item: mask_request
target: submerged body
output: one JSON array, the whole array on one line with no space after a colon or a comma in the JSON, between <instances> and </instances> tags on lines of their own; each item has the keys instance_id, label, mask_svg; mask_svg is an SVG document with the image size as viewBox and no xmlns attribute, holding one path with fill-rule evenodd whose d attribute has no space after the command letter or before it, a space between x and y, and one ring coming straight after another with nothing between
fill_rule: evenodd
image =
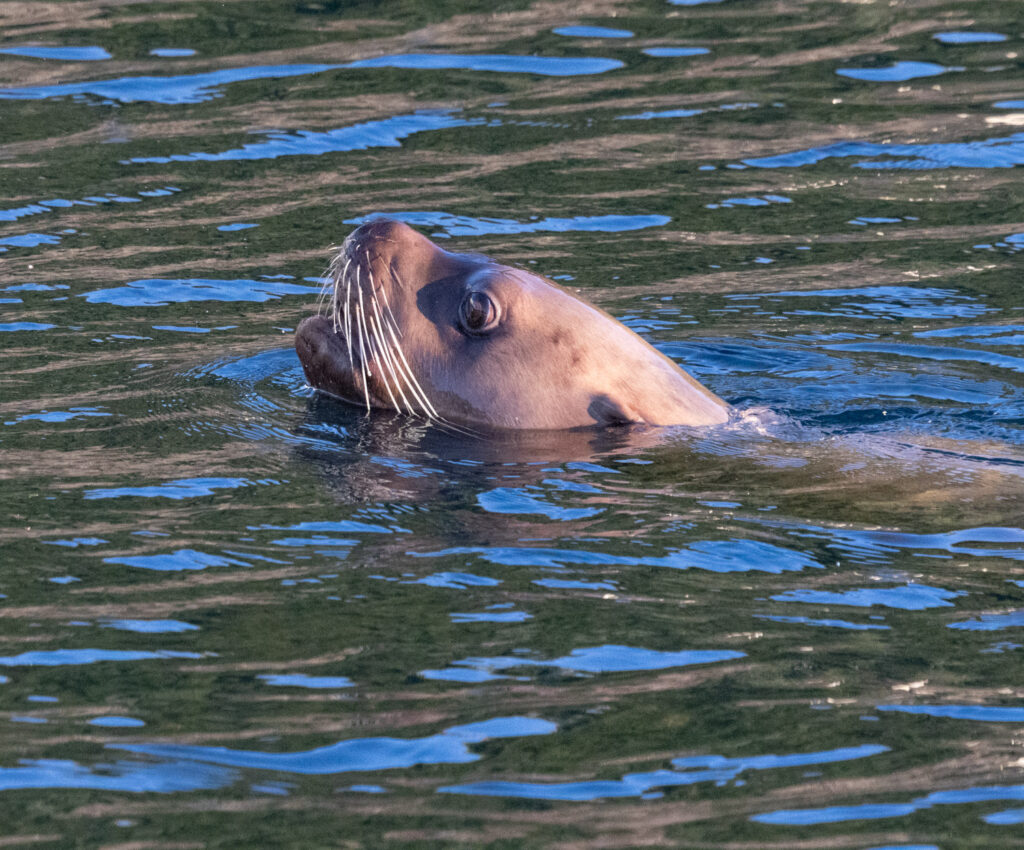
<instances>
[{"instance_id":1,"label":"submerged body","mask_svg":"<svg viewBox=\"0 0 1024 850\"><path fill-rule=\"evenodd\" d=\"M296 348L308 381L313 387L356 404L418 414L437 421L506 429L564 429L622 424L702 426L726 422L730 407L620 322L548 280L483 257L445 251L402 222L376 218L351 233L331 266L329 315L306 318L296 331Z\"/></svg>"}]
</instances>

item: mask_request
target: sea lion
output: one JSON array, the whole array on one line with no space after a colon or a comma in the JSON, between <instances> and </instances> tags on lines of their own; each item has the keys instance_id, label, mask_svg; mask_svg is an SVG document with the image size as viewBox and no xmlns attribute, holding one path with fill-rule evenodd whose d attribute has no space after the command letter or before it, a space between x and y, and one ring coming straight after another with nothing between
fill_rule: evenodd
<instances>
[{"instance_id":1,"label":"sea lion","mask_svg":"<svg viewBox=\"0 0 1024 850\"><path fill-rule=\"evenodd\" d=\"M307 379L312 387L352 403L415 414L440 423L508 429L565 429L628 424L705 426L723 423L730 417L729 406L624 325L549 280L478 255L447 252L401 221L378 217L360 226L348 237L330 266L325 292L327 315L306 318L296 330L295 345Z\"/></svg>"}]
</instances>

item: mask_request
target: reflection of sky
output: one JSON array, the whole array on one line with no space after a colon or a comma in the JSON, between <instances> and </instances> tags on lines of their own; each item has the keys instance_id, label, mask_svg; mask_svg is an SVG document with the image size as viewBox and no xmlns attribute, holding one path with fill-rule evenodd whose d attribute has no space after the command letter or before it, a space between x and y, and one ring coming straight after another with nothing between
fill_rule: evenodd
<instances>
[{"instance_id":1,"label":"reflection of sky","mask_svg":"<svg viewBox=\"0 0 1024 850\"><path fill-rule=\"evenodd\" d=\"M35 100L67 96L94 96L109 102L148 102L172 105L204 102L222 95L221 87L237 82L302 76L343 69L392 68L423 70L469 70L549 76L572 76L598 74L623 67L623 63L617 60L595 57L554 57L484 54L399 54L375 57L344 64L307 64L252 66L195 74L162 77L142 76L73 83L0 89L0 99Z\"/></svg>"},{"instance_id":2,"label":"reflection of sky","mask_svg":"<svg viewBox=\"0 0 1024 850\"><path fill-rule=\"evenodd\" d=\"M934 792L906 803L878 803L796 810L781 810L755 815L750 820L762 823L798 826L906 816L935 806L1009 800L1024 800L1024 785L988 786Z\"/></svg>"},{"instance_id":3,"label":"reflection of sky","mask_svg":"<svg viewBox=\"0 0 1024 850\"><path fill-rule=\"evenodd\" d=\"M420 671L420 675L427 679L465 682L504 678L498 672L521 667L551 667L582 674L647 671L733 660L745 657L745 653L728 650L687 650L675 652L665 652L636 647L616 645L605 645L575 649L566 656L550 659L539 659L521 655L466 658L452 662L453 666L445 669Z\"/></svg>"},{"instance_id":4,"label":"reflection of sky","mask_svg":"<svg viewBox=\"0 0 1024 850\"><path fill-rule=\"evenodd\" d=\"M777 155L743 160L745 165L766 168L780 168L812 165L830 158L869 157L854 163L854 167L873 169L937 169L953 167L972 168L1008 168L1024 163L1024 132L1005 137L972 142L933 143L927 144L901 144L849 141ZM886 159L870 159L874 157L886 157Z\"/></svg>"},{"instance_id":5,"label":"reflection of sky","mask_svg":"<svg viewBox=\"0 0 1024 850\"><path fill-rule=\"evenodd\" d=\"M614 798L643 796L654 789L712 782L721 785L735 779L744 772L808 766L861 759L887 752L890 748L880 745L866 745L809 753L729 758L717 755L685 757L672 760L673 770L665 769L642 773L628 774L617 780L596 780L558 783L537 783L498 781L486 781L439 788L440 793L448 793L532 799L581 801Z\"/></svg>"},{"instance_id":6,"label":"reflection of sky","mask_svg":"<svg viewBox=\"0 0 1024 850\"><path fill-rule=\"evenodd\" d=\"M110 744L113 748L159 757L167 757L178 763L184 760L234 767L261 769L311 775L331 774L345 772L405 768L420 764L451 764L477 761L482 757L470 750L470 746L494 739L552 734L558 727L552 722L535 718L511 716L451 727L437 734L421 738L398 738L386 737L351 739L311 750L295 752L264 752L215 747L168 744Z\"/></svg>"}]
</instances>

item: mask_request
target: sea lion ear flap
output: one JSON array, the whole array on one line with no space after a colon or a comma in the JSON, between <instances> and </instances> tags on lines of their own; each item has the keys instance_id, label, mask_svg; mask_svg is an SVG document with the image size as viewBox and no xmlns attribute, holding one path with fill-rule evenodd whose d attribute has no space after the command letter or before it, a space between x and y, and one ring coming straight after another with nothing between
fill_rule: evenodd
<instances>
[{"instance_id":1,"label":"sea lion ear flap","mask_svg":"<svg viewBox=\"0 0 1024 850\"><path fill-rule=\"evenodd\" d=\"M604 394L594 396L588 407L588 414L595 420L595 424L599 426L619 426L643 422L643 418L636 413L630 406L621 403Z\"/></svg>"}]
</instances>

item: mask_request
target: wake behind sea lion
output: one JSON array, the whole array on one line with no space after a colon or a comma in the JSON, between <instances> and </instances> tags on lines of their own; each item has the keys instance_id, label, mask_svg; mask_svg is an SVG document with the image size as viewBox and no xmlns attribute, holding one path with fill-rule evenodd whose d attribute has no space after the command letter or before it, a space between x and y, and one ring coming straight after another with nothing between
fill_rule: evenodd
<instances>
[{"instance_id":1,"label":"wake behind sea lion","mask_svg":"<svg viewBox=\"0 0 1024 850\"><path fill-rule=\"evenodd\" d=\"M563 429L628 424L704 426L724 423L730 416L729 406L623 324L548 280L480 256L447 252L402 222L379 217L358 227L346 240L329 269L328 315L305 318L296 331L295 345L308 382L317 389L356 404L415 414L437 422L508 429Z\"/></svg>"}]
</instances>

